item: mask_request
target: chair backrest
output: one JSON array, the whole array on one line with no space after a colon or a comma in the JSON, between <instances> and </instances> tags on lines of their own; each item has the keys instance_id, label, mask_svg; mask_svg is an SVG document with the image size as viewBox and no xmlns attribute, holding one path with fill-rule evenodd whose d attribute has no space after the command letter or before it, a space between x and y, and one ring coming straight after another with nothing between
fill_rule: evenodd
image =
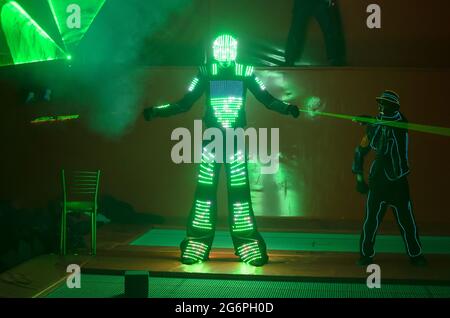
<instances>
[{"instance_id":1,"label":"chair backrest","mask_svg":"<svg viewBox=\"0 0 450 318\"><path fill-rule=\"evenodd\" d=\"M62 176L63 196L64 202L71 201L76 201L93 202L97 204L100 174L100 170L94 171L70 171L62 170Z\"/></svg>"}]
</instances>

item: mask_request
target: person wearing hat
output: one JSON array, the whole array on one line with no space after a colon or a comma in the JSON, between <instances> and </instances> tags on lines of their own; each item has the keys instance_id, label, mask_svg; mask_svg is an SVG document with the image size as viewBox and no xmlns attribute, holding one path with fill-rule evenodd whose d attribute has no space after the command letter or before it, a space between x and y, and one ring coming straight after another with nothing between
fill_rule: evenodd
<instances>
[{"instance_id":1,"label":"person wearing hat","mask_svg":"<svg viewBox=\"0 0 450 318\"><path fill-rule=\"evenodd\" d=\"M375 118L375 122L367 126L367 131L360 144L356 149L352 168L357 180L357 191L363 194L367 194L366 211L360 242L360 258L357 264L364 266L372 264L375 253L374 247L378 229L388 207L392 208L400 228L406 247L407 252L413 265L422 266L426 265L426 260L423 253L413 212L407 177L410 172L408 161L408 130L403 126L408 121L400 111L400 99L397 93L387 90L377 99L379 115ZM375 151L376 157L371 166L369 176L369 185L364 181L364 158L371 150ZM401 123L396 127L394 122Z\"/></svg>"}]
</instances>

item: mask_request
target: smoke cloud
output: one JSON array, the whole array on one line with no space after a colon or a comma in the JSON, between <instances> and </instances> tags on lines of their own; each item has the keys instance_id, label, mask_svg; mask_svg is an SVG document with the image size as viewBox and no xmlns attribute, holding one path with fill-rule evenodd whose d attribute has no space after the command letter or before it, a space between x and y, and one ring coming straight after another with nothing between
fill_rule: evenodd
<instances>
[{"instance_id":1,"label":"smoke cloud","mask_svg":"<svg viewBox=\"0 0 450 318\"><path fill-rule=\"evenodd\" d=\"M137 0L108 0L99 14L85 37L74 52L74 61L70 71L73 80L78 82L76 87L84 87L84 94L90 95L85 103L89 126L92 130L106 137L113 138L120 138L134 123L140 114L143 94L143 85L139 72L142 66L140 61L148 48L146 48L149 37L164 26L173 14L183 10L191 2L186 0L153 0L149 1Z\"/></svg>"}]
</instances>

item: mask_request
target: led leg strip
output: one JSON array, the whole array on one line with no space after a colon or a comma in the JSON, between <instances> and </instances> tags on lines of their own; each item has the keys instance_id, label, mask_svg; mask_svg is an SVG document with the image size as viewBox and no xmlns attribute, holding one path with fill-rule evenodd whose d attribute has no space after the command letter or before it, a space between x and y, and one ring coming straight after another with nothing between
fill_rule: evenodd
<instances>
[{"instance_id":1,"label":"led leg strip","mask_svg":"<svg viewBox=\"0 0 450 318\"><path fill-rule=\"evenodd\" d=\"M247 185L247 181L245 168L246 168L244 157L242 153L243 152L237 152L237 153L230 165L230 183L231 187L236 187L243 186Z\"/></svg>"},{"instance_id":2,"label":"led leg strip","mask_svg":"<svg viewBox=\"0 0 450 318\"><path fill-rule=\"evenodd\" d=\"M241 232L252 231L254 230L254 226L250 214L250 206L249 202L244 202L246 203L237 203L233 204L233 220L232 231L235 232Z\"/></svg>"},{"instance_id":3,"label":"led leg strip","mask_svg":"<svg viewBox=\"0 0 450 318\"><path fill-rule=\"evenodd\" d=\"M215 116L223 128L232 128L236 121L239 115L241 109L243 105L243 99L239 97L227 97L223 98L211 98L211 106L213 107Z\"/></svg>"},{"instance_id":4,"label":"led leg strip","mask_svg":"<svg viewBox=\"0 0 450 318\"><path fill-rule=\"evenodd\" d=\"M212 230L213 228L211 221L211 203L210 201L206 201L196 200L194 211L193 227L204 230Z\"/></svg>"},{"instance_id":5,"label":"led leg strip","mask_svg":"<svg viewBox=\"0 0 450 318\"><path fill-rule=\"evenodd\" d=\"M202 156L202 162L200 166L199 181L199 183L207 185L213 185L215 173L214 169L215 167L215 159L214 155L204 149Z\"/></svg>"},{"instance_id":6,"label":"led leg strip","mask_svg":"<svg viewBox=\"0 0 450 318\"><path fill-rule=\"evenodd\" d=\"M197 262L200 262L206 260L207 255L209 247L206 244L198 242L193 241L189 241L185 249L182 254L182 258L191 259Z\"/></svg>"},{"instance_id":7,"label":"led leg strip","mask_svg":"<svg viewBox=\"0 0 450 318\"><path fill-rule=\"evenodd\" d=\"M261 259L262 259L262 255L260 249L258 245L258 242L254 241L256 242L248 243L243 245L238 248L238 254L242 260L246 263L249 263L256 260Z\"/></svg>"}]
</instances>

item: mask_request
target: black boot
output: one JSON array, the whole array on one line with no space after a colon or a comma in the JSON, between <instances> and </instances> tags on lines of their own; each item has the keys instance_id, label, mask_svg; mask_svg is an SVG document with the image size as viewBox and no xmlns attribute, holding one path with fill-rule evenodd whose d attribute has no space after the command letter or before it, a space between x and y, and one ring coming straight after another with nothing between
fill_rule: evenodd
<instances>
[{"instance_id":1,"label":"black boot","mask_svg":"<svg viewBox=\"0 0 450 318\"><path fill-rule=\"evenodd\" d=\"M259 258L248 263L249 265L257 267L261 267L268 263L268 259L269 259L267 255L265 257Z\"/></svg>"},{"instance_id":2,"label":"black boot","mask_svg":"<svg viewBox=\"0 0 450 318\"><path fill-rule=\"evenodd\" d=\"M410 257L410 262L413 266L422 267L426 266L428 263L426 259L423 255L421 255L414 257Z\"/></svg>"}]
</instances>

